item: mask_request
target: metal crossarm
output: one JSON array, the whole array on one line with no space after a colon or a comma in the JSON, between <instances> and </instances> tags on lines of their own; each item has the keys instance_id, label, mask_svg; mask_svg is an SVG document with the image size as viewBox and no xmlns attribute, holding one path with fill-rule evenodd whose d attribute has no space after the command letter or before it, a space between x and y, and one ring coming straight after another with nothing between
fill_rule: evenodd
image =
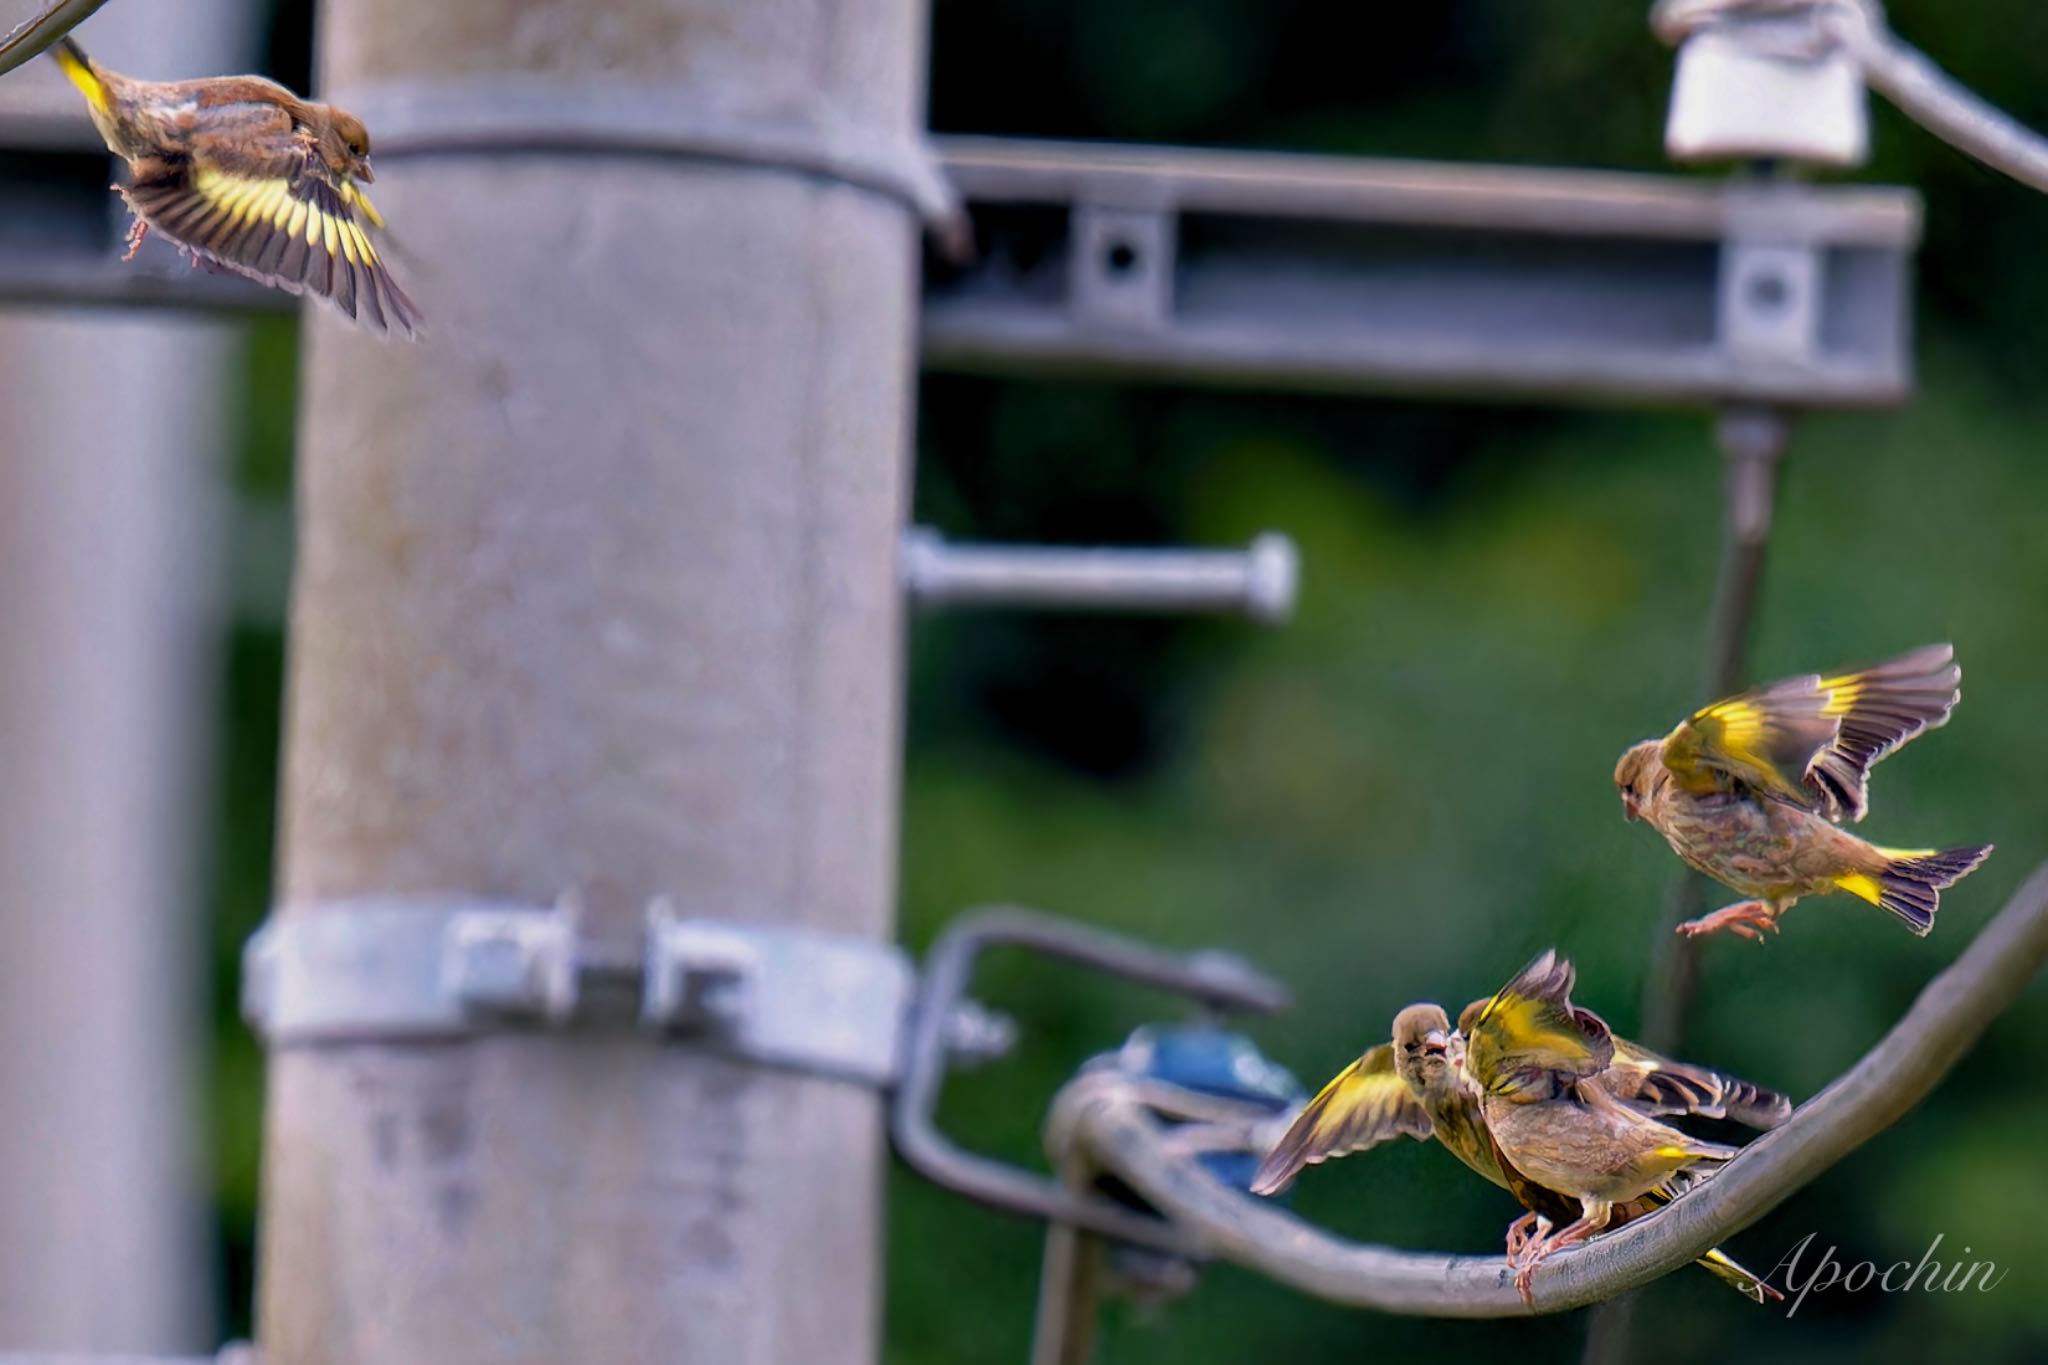
<instances>
[{"instance_id":1,"label":"metal crossarm","mask_svg":"<svg viewBox=\"0 0 2048 1365\"><path fill-rule=\"evenodd\" d=\"M924 282L922 363L945 371L1062 371L1309 389L1414 391L1571 401L1721 404L1735 400L1821 408L1897 404L1911 392L1909 267L1921 226L1918 196L1901 189L1695 180L1641 175L972 138L937 138L942 170L966 203L978 250L963 267L934 254ZM0 302L289 311L297 300L234 277L194 271L166 247L121 262L118 201L106 192L113 170L83 117L0 108Z\"/></svg>"},{"instance_id":2,"label":"metal crossarm","mask_svg":"<svg viewBox=\"0 0 2048 1365\"><path fill-rule=\"evenodd\" d=\"M937 268L927 283L923 361L932 369L1080 371L1301 388L1402 390L1598 401L1719 403L1741 400L1819 407L1898 403L1910 391L1908 263L1920 229L1919 199L1908 191L1337 158L953 138L939 140L942 157L974 220L981 257L964 272Z\"/></svg>"}]
</instances>

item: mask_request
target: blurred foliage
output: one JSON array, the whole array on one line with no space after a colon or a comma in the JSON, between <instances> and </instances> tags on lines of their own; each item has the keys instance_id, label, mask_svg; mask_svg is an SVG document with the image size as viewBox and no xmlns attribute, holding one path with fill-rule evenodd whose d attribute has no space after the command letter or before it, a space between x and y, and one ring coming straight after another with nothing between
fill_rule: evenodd
<instances>
[{"instance_id":1,"label":"blurred foliage","mask_svg":"<svg viewBox=\"0 0 2048 1365\"><path fill-rule=\"evenodd\" d=\"M1306 563L1300 618L1270 633L1238 624L959 616L921 622L913 633L902 882L904 935L920 947L963 906L1029 903L1179 946L1225 944L1289 980L1298 1008L1256 1030L1275 1058L1320 1082L1417 997L1459 1006L1553 942L1580 962L1583 998L1628 1031L1672 859L1651 832L1622 824L1607 779L1615 752L1693 703L1719 524L1719 462L1697 414L1580 413L933 377L923 385L916 515L955 534L1055 541L1238 543L1265 527L1293 534ZM1970 686L1954 725L1886 765L1870 831L1899 842L1997 841L2001 853L1951 895L1931 941L1842 899L1803 905L1768 949L1710 941L1690 1052L1805 1097L1875 1039L2042 856L2048 792L2032 778L2048 584L2038 364L2048 340L2048 202L1986 173L1879 107L1871 178L1919 186L1927 198L1921 396L1901 413L1812 418L1801 426L1789 464L1753 656L1759 677L1853 661L1940 637L1956 640ZM931 118L938 129L1657 170L1670 57L1646 35L1643 5L1591 6L1580 0L1457 0L1373 9L1365 31L1304 0L937 0ZM2046 1099L2011 1090L2048 1028L2048 1000L2033 991L1930 1101L1733 1243L1739 1257L1767 1269L1809 1232L1843 1262L1971 1255L2010 1271L1990 1294L1816 1295L1788 1322L1689 1272L1642 1290L1636 1346L1666 1360L1920 1360L1933 1340L1979 1359L2040 1359L2048 1346ZM1576 1360L1584 1314L1513 1324L1418 1322L1333 1310L1221 1267L1191 1297L1158 1310L1112 1309L1102 1361L1232 1362L1450 1354ZM1030 1325L1039 1234L896 1173L890 1186L888 1360L894 1365L1021 1360ZM1080 1060L1170 1006L998 958L982 986L1028 1024L1016 1057L955 1081L945 1121L974 1146L1034 1163L1044 1100ZM1513 1207L1440 1151L1407 1143L1305 1177L1296 1207L1348 1233L1405 1246L1493 1252ZM219 979L267 897L282 667L276 631L247 628L232 643L219 859ZM1896 28L2025 122L2048 128L2048 90L2034 78L2048 11L2028 0L1890 5ZM221 1202L230 1266L247 1276L260 1071L222 986L217 1075ZM245 486L269 494L289 480L291 332L266 325L251 350ZM303 62L303 3L281 6L272 68Z\"/></svg>"}]
</instances>

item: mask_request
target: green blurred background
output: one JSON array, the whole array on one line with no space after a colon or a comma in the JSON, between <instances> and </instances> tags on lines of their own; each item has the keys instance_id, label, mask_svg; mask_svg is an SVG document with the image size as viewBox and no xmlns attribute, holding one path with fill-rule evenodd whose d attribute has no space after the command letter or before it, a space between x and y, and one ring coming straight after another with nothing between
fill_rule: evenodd
<instances>
[{"instance_id":1,"label":"green blurred background","mask_svg":"<svg viewBox=\"0 0 2048 1365\"><path fill-rule=\"evenodd\" d=\"M1289 981L1298 1007L1255 1031L1272 1056L1319 1084L1414 998L1462 1004L1553 943L1580 963L1580 998L1630 1032L1663 894L1678 865L1652 833L1622 823L1607 777L1622 745L1666 726L1695 699L1719 529L1719 463L1701 414L1583 412L930 377L922 387L916 517L960 536L1071 542L1235 544L1268 527L1296 537L1306 566L1299 618L1287 628L971 615L919 622L913 633L902 873L902 933L920 948L962 907L998 901L1036 905L1177 946L1227 945ZM1769 947L1709 940L1690 1053L1805 1098L1863 1052L2048 850L2037 705L2048 654L2048 484L2039 375L2048 326L2048 202L1977 168L1880 107L1869 179L1919 187L1928 204L1919 282L1921 395L1903 412L1808 419L1793 443L1752 656L1759 677L1859 661L1936 638L1956 641L1969 697L1948 729L1885 766L1869 833L1895 843L1997 842L1998 856L1950 895L1928 941L1843 898L1804 905ZM931 107L939 130L1658 170L1670 58L1646 33L1644 5L1562 0L1460 0L1358 9L1294 0L936 0ZM1880 1360L2043 1358L2048 1349L2048 1098L2015 1086L2048 1034L2048 997L2032 990L1928 1102L1735 1241L1733 1252L1763 1270L1810 1232L1842 1262L1916 1260L1936 1235L2010 1272L1992 1293L1815 1295L1790 1322L1688 1272L1641 1291L1635 1352L1667 1361ZM233 1010L234 959L268 901L282 673L281 635L244 625L231 642L217 858L215 1144L231 1315L245 1312L257 1176L261 1060ZM1434 1323L1339 1311L1219 1267L1185 1300L1109 1311L1103 1361L1262 1362L1459 1354L1576 1360L1586 1314L1509 1324ZM894 1365L1023 1359L1041 1235L894 1172L891 1178L886 1359ZM970 1144L1034 1163L1044 1101L1077 1063L1173 1005L998 958L982 985L1026 1023L1015 1057L955 1082L944 1121ZM1404 1143L1305 1176L1296 1208L1349 1234L1406 1247L1494 1252L1513 1206L1439 1150ZM2024 121L2048 128L2048 9L2031 0L1891 4L1896 28ZM253 334L240 489L255 498L289 493L295 333L268 321ZM304 79L308 5L278 7L270 69Z\"/></svg>"}]
</instances>

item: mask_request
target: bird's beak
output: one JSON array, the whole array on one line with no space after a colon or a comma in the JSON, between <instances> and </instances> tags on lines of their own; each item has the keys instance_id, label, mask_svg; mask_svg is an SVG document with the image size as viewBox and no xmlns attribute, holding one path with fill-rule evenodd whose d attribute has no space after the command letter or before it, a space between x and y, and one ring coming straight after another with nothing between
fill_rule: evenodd
<instances>
[{"instance_id":1,"label":"bird's beak","mask_svg":"<svg viewBox=\"0 0 2048 1365\"><path fill-rule=\"evenodd\" d=\"M1430 1030L1421 1040L1424 1053L1431 1056L1445 1056L1448 1051L1448 1039L1443 1030Z\"/></svg>"},{"instance_id":2,"label":"bird's beak","mask_svg":"<svg viewBox=\"0 0 2048 1365\"><path fill-rule=\"evenodd\" d=\"M375 177L369 159L365 157L358 160L355 173L357 177L365 184L374 183Z\"/></svg>"},{"instance_id":3,"label":"bird's beak","mask_svg":"<svg viewBox=\"0 0 2048 1365\"><path fill-rule=\"evenodd\" d=\"M1636 801L1633 794L1624 792L1621 797L1625 821L1633 822L1639 819L1639 813Z\"/></svg>"}]
</instances>

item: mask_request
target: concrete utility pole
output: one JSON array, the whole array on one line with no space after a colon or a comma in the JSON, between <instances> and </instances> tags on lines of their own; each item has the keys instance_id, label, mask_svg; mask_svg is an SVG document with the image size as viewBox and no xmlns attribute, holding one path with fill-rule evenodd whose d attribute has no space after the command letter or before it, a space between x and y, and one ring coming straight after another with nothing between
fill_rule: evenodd
<instances>
[{"instance_id":1,"label":"concrete utility pole","mask_svg":"<svg viewBox=\"0 0 2048 1365\"><path fill-rule=\"evenodd\" d=\"M227 386L238 330L224 322L45 312L0 315L0 758L8 789L0 804L0 1350L137 1351L212 1349L218 1329L205 1191L197 1036L203 1020L199 896L219 633ZM252 26L243 0L197 0L175 6L117 6L79 35L113 66L161 78L217 73L246 63ZM90 139L79 97L48 62L8 75L0 114L75 118ZM13 6L0 28L26 17L30 6Z\"/></svg>"},{"instance_id":2,"label":"concrete utility pole","mask_svg":"<svg viewBox=\"0 0 2048 1365\"><path fill-rule=\"evenodd\" d=\"M681 913L887 938L891 932L898 805L901 601L898 574L913 394L916 225L890 194L771 163L784 143L901 148L921 129L925 10L916 0L631 2L336 0L322 7L323 90L369 121L398 271L430 318L424 343L382 345L316 317L305 372L280 901L286 917L351 913L345 902L471 895L542 904L575 892L587 935L636 944L649 898L668 895ZM745 1065L595 1025L427 1045L388 1041L283 1050L271 1070L258 1332L271 1365L869 1362L878 1344L881 1125L874 1091ZM721 158L679 154L692 140L728 149Z\"/></svg>"}]
</instances>

